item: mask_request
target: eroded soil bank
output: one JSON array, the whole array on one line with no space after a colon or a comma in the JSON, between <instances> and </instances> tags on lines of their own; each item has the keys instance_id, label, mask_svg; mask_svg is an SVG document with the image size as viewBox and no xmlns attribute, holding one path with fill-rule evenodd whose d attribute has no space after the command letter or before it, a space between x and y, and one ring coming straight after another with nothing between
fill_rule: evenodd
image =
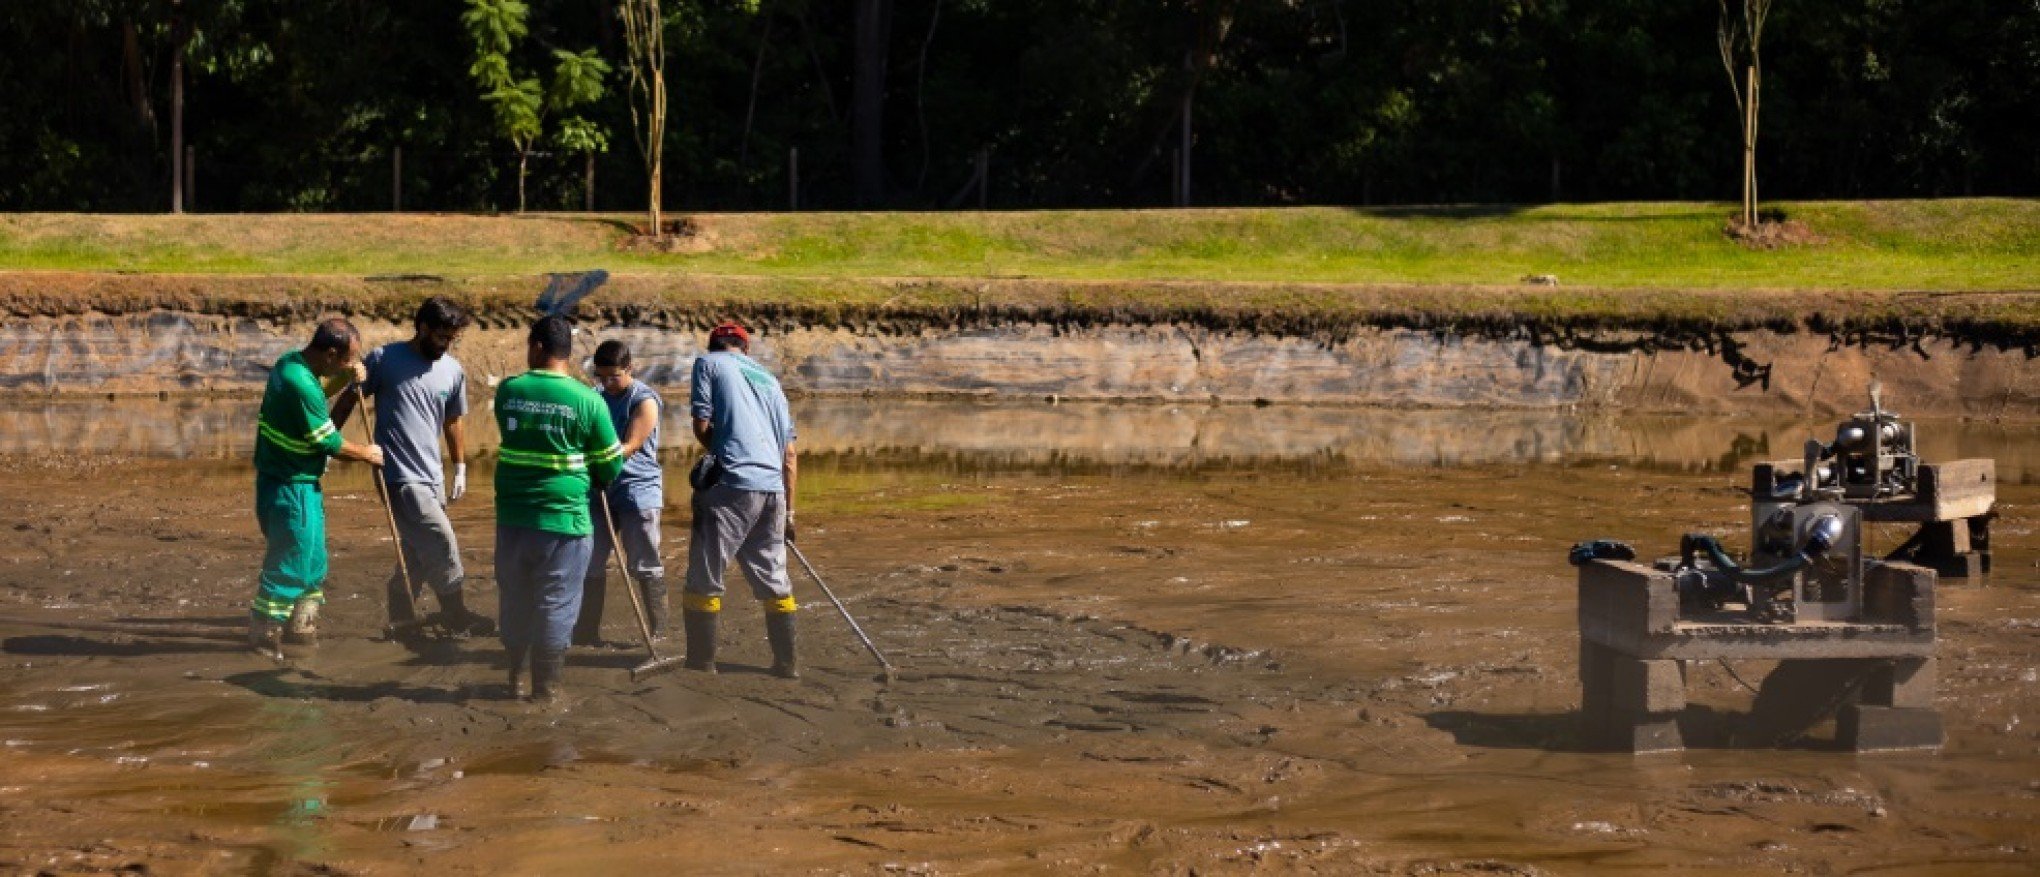
<instances>
[{"instance_id":1,"label":"eroded soil bank","mask_svg":"<svg viewBox=\"0 0 2040 877\"><path fill-rule=\"evenodd\" d=\"M1299 403L1303 404L1827 415L1862 409L1868 384L1877 379L1909 414L2028 420L2040 418L2040 375L2029 340L1985 327L1855 327L1785 321L1723 329L1672 321L1581 328L1508 313L1431 323L1434 315L1280 315L1248 320L1209 311L1133 314L1060 307L979 313L916 309L810 313L738 306L669 312L624 305L585 308L590 338L624 338L634 345L641 378L680 393L704 338L699 325L722 313L741 316L761 330L753 353L773 366L795 393L871 395ZM236 314L233 309L18 315L0 325L0 392L18 395L256 393L276 356L302 343L321 308L289 313ZM480 389L522 369L524 304L487 309L459 352ZM372 344L409 336L395 304L358 318Z\"/></svg>"},{"instance_id":2,"label":"eroded soil bank","mask_svg":"<svg viewBox=\"0 0 2040 877\"><path fill-rule=\"evenodd\" d=\"M1644 760L1576 751L1572 575L1562 556L1573 540L1615 535L1662 554L1688 529L1743 538L1745 461L1833 424L1704 419L1611 420L1562 416L1141 406L995 406L804 401L804 548L903 673L888 686L811 583L800 581L807 679L770 680L757 614L733 600L723 672L627 680L631 650L581 650L570 659L571 700L552 711L504 700L495 643L468 641L412 649L374 639L390 549L364 473L343 465L326 480L334 557L329 642L292 670L241 653L235 644L260 547L248 506L250 476L233 406L96 404L10 409L1 472L0 643L0 868L63 873L147 865L151 872L604 873L653 860L698 873L1757 873L2025 874L2040 866L2040 692L2040 586L2032 477L2004 474L1991 579L1940 590L1941 696L1950 742L1939 755L1856 756L1824 748L1831 726L1782 751L1715 749L1747 711L1762 662L1692 666L1691 752ZM493 604L487 465L472 496L451 507L480 605ZM2019 457L2031 436L1975 423L1924 423L1928 453ZM148 422L188 443L132 446L80 422ZM683 550L685 519L668 515L667 555ZM630 629L613 605L607 635L622 641ZM1891 548L1904 534L1872 531L1869 548Z\"/></svg>"}]
</instances>

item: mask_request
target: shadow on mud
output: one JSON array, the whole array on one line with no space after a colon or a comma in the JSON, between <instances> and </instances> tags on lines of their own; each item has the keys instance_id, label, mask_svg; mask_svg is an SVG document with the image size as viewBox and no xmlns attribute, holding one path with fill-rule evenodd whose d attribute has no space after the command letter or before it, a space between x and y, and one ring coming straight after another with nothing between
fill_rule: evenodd
<instances>
[{"instance_id":1,"label":"shadow on mud","mask_svg":"<svg viewBox=\"0 0 2040 877\"><path fill-rule=\"evenodd\" d=\"M462 686L443 688L410 685L395 681L381 681L364 684L348 684L329 680L309 671L285 668L229 675L221 681L265 697L299 700L314 699L328 701L366 703L390 697L416 704L441 704L464 705L474 700L508 700L507 686Z\"/></svg>"},{"instance_id":2,"label":"shadow on mud","mask_svg":"<svg viewBox=\"0 0 2040 877\"><path fill-rule=\"evenodd\" d=\"M105 657L143 657L182 654L246 652L248 648L237 639L235 643L182 639L128 639L120 641L103 640L71 635L49 634L10 637L0 642L0 651L10 654L48 656Z\"/></svg>"},{"instance_id":3,"label":"shadow on mud","mask_svg":"<svg viewBox=\"0 0 2040 877\"><path fill-rule=\"evenodd\" d=\"M1538 749L1553 752L1606 752L1586 745L1579 712L1520 714L1501 714L1464 711L1438 711L1421 716L1429 727L1452 734L1459 745L1498 749ZM1757 749L1840 750L1837 740L1806 736L1816 728L1808 721L1795 734L1780 734L1775 719L1750 713L1719 710L1691 704L1675 718L1685 749Z\"/></svg>"}]
</instances>

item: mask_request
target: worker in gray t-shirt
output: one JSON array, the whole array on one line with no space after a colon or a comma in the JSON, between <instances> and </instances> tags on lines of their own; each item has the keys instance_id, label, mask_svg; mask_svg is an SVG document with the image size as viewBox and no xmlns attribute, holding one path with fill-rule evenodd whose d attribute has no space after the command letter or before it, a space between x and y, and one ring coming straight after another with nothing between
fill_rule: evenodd
<instances>
[{"instance_id":1,"label":"worker in gray t-shirt","mask_svg":"<svg viewBox=\"0 0 2040 877\"><path fill-rule=\"evenodd\" d=\"M376 400L375 441L386 450L382 472L414 589L431 588L442 607L435 619L457 635L493 635L495 623L465 607L463 595L464 571L445 503L460 499L466 490L464 417L467 407L464 369L448 352L472 319L458 304L436 296L421 304L414 319L414 336L410 341L387 344L369 352L363 359L368 375L360 389ZM422 594L415 590L405 599L403 570L396 570L385 586L390 619L397 624L412 621L411 608ZM333 420L344 425L355 403L355 396L347 392L334 407ZM443 488L441 436L455 463L452 482Z\"/></svg>"},{"instance_id":2,"label":"worker in gray t-shirt","mask_svg":"<svg viewBox=\"0 0 2040 877\"><path fill-rule=\"evenodd\" d=\"M612 338L596 347L591 370L620 441L624 462L622 473L601 491L607 504L590 494L590 513L595 522L594 547L584 579L582 603L571 641L577 645L598 645L605 603L606 575L612 528L621 549L628 577L640 589L652 638L666 638L669 614L664 566L659 554L663 500L663 480L658 457L663 400L646 382L634 378L631 352L624 342ZM614 522L604 516L605 507L614 513Z\"/></svg>"}]
</instances>

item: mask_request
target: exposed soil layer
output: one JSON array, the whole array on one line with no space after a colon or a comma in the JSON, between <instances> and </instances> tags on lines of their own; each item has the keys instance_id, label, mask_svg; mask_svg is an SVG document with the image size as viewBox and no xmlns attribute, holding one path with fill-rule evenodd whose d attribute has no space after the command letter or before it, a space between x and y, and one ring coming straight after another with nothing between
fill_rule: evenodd
<instances>
[{"instance_id":1,"label":"exposed soil layer","mask_svg":"<svg viewBox=\"0 0 2040 877\"><path fill-rule=\"evenodd\" d=\"M1991 579L1940 589L1941 699L1950 741L1940 755L1854 756L1829 749L1832 727L1817 727L1782 751L1712 749L1744 718L1762 662L1692 666L1688 754L1643 760L1577 751L1572 578L1561 557L1573 540L1614 535L1661 554L1687 529L1738 537L1746 519L1740 467L1637 467L1638 453L1450 465L1319 457L1263 466L1112 465L1111 441L1049 461L944 451L940 437L879 445L845 438L817 414L803 428L825 452L807 466L802 545L902 672L888 685L812 585L799 583L806 679L770 679L759 618L740 596L731 601L722 674L626 679L634 650L582 649L570 658L568 702L550 710L506 699L492 641L402 645L375 639L390 547L362 471L341 465L326 480L335 569L324 645L282 669L236 646L259 552L243 451L200 443L193 459L18 449L0 460L0 679L0 867L10 871L374 873L400 869L467 873L610 872L629 862L680 862L691 872L978 873L1103 870L1160 873L1851 873L2015 874L2040 868L2040 688L2040 570L2030 518L2040 487L2003 483ZM453 510L479 606L493 606L487 467ZM1640 431L1627 446L1736 449L1737 425L1691 421L1676 439ZM686 522L669 511L666 555L678 562ZM607 635L630 636L614 599ZM1902 533L1873 532L1872 548L1895 546Z\"/></svg>"},{"instance_id":2,"label":"exposed soil layer","mask_svg":"<svg viewBox=\"0 0 2040 877\"><path fill-rule=\"evenodd\" d=\"M747 320L760 334L757 349L799 393L998 396L1498 408L1603 407L1624 410L1829 414L1856 410L1871 379L1909 400L1915 414L2027 419L2040 417L2040 387L2033 378L2040 297L2021 293L1949 295L1694 292L1624 296L1611 292L1153 283L1141 285L1019 281L836 281L747 278L619 278L581 306L581 317L598 336L630 339L646 379L675 388L684 383L706 325L727 315ZM278 353L302 343L312 320L325 313L352 313L374 342L406 336L408 315L422 296L441 291L468 300L480 317L461 354L476 376L509 375L522 368L523 328L540 283L403 278L236 278L0 273L0 309L16 315L0 328L0 393L176 393L253 391Z\"/></svg>"}]
</instances>

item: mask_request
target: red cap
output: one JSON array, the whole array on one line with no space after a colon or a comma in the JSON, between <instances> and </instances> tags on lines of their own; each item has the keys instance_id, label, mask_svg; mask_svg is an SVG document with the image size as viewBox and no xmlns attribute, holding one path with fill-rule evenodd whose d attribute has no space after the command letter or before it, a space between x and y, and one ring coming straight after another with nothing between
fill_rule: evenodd
<instances>
[{"instance_id":1,"label":"red cap","mask_svg":"<svg viewBox=\"0 0 2040 877\"><path fill-rule=\"evenodd\" d=\"M711 343L719 339L735 339L744 349L748 350L750 336L743 326L734 321L724 321L713 328L708 336Z\"/></svg>"}]
</instances>

